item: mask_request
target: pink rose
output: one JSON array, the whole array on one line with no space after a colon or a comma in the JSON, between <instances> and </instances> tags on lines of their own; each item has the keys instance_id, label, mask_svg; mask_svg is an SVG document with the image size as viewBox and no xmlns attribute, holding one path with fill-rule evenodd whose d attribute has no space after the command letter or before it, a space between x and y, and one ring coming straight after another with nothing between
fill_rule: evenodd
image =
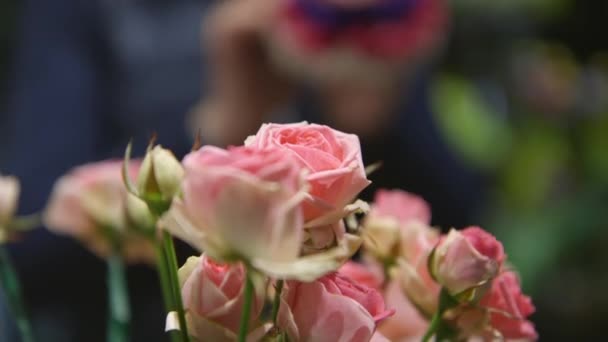
<instances>
[{"instance_id":1,"label":"pink rose","mask_svg":"<svg viewBox=\"0 0 608 342\"><path fill-rule=\"evenodd\" d=\"M497 241L495 237L478 227L469 227L460 232L452 229L439 243L435 249L429 264L433 276L451 295L456 295L483 285L494 278L498 273L505 258L504 250L501 243Z\"/></svg>"},{"instance_id":2,"label":"pink rose","mask_svg":"<svg viewBox=\"0 0 608 342\"><path fill-rule=\"evenodd\" d=\"M243 147L236 147L226 150L210 146L206 146L187 155L183 162L185 173L183 185L183 202L174 201L173 211L176 216L173 224L169 222L167 228L174 234L219 260L233 260L237 258L244 258L248 260L264 260L276 262L288 262L298 258L303 236L301 203L305 196L305 186L299 166L290 155L276 148L258 149Z\"/></svg>"},{"instance_id":3,"label":"pink rose","mask_svg":"<svg viewBox=\"0 0 608 342\"><path fill-rule=\"evenodd\" d=\"M376 192L374 202L370 212L364 220L364 228L363 232L364 244L367 250L381 260L390 262L399 255L399 242L404 239L403 234L411 230L408 226L415 224L419 225L422 224L426 225L430 224L431 214L428 204L421 198L415 195L399 190L380 190Z\"/></svg>"},{"instance_id":4,"label":"pink rose","mask_svg":"<svg viewBox=\"0 0 608 342\"><path fill-rule=\"evenodd\" d=\"M516 274L511 271L505 271L496 277L492 284L491 290L487 292L480 302L480 306L489 309L490 323L493 329L497 330L505 339L515 339L536 340L538 336L532 322L526 319L536 310L530 298L522 293L519 280Z\"/></svg>"},{"instance_id":5,"label":"pink rose","mask_svg":"<svg viewBox=\"0 0 608 342\"><path fill-rule=\"evenodd\" d=\"M282 294L281 305L279 309L278 326L289 335L290 340L303 342L308 341L321 342L350 341L354 342L363 341L370 341L376 329L377 323L394 313L385 309L384 301L380 293L374 289L357 284L350 279L337 273L332 273L309 283L287 282Z\"/></svg>"},{"instance_id":6,"label":"pink rose","mask_svg":"<svg viewBox=\"0 0 608 342\"><path fill-rule=\"evenodd\" d=\"M122 180L122 160L110 160L85 165L75 168L56 182L44 213L43 219L46 226L56 233L69 235L79 239L94 252L101 256L107 256L111 251L111 245L110 240L115 238L107 234L115 234L120 237L123 254L135 261L139 259L153 261L154 251L153 246L147 241L133 233L127 210L127 192ZM130 176L136 176L140 162L134 162L130 167Z\"/></svg>"},{"instance_id":7,"label":"pink rose","mask_svg":"<svg viewBox=\"0 0 608 342\"><path fill-rule=\"evenodd\" d=\"M358 284L364 285L377 290L381 290L382 285L384 281L381 271L370 266L352 261L348 261L338 271L340 274L349 278Z\"/></svg>"},{"instance_id":8,"label":"pink rose","mask_svg":"<svg viewBox=\"0 0 608 342\"><path fill-rule=\"evenodd\" d=\"M319 233L323 238L313 239L314 247L320 249L325 248L339 237L328 239L335 230L339 236L343 231L334 225L345 215L339 214L347 204L354 200L358 193L370 183L366 176L362 159L359 139L356 135L343 133L326 126L304 123L296 124L264 124L255 136L249 137L245 144L252 147L259 148L275 147L294 157L300 165L309 172L307 178L310 185L310 199L303 204L305 222L310 223L317 229L328 230L328 234Z\"/></svg>"},{"instance_id":9,"label":"pink rose","mask_svg":"<svg viewBox=\"0 0 608 342\"><path fill-rule=\"evenodd\" d=\"M431 218L431 211L429 205L420 197L410 193L400 190L391 190L381 189L376 192L372 209L373 215L384 217L382 216L394 217L401 223L406 223L413 220L421 222L421 223L430 224Z\"/></svg>"},{"instance_id":10,"label":"pink rose","mask_svg":"<svg viewBox=\"0 0 608 342\"><path fill-rule=\"evenodd\" d=\"M20 190L20 185L18 180L16 177L8 176L4 176L0 175L0 230L4 229L9 224L13 217L16 211Z\"/></svg>"},{"instance_id":11,"label":"pink rose","mask_svg":"<svg viewBox=\"0 0 608 342\"><path fill-rule=\"evenodd\" d=\"M387 286L384 292L385 303L390 303L391 307L395 309L395 315L386 319L380 324L378 329L388 340L396 342L415 341L420 341L425 332L428 327L429 323L419 312L415 305L410 301L404 293L398 281L391 281Z\"/></svg>"},{"instance_id":12,"label":"pink rose","mask_svg":"<svg viewBox=\"0 0 608 342\"><path fill-rule=\"evenodd\" d=\"M179 271L179 276L182 287L181 291L185 307L191 319L191 329L189 330L192 335L201 339L212 341L229 341L238 334L241 315L244 302L245 272L244 267L240 264L227 265L216 262L204 254L200 257L190 257L186 263ZM263 291L256 291L252 306L249 327L254 331L261 313L264 301Z\"/></svg>"}]
</instances>

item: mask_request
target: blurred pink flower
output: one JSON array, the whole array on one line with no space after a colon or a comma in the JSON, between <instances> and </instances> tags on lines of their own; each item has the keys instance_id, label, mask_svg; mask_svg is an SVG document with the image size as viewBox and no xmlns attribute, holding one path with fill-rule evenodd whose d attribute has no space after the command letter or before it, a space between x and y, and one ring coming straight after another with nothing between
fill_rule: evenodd
<instances>
[{"instance_id":1,"label":"blurred pink flower","mask_svg":"<svg viewBox=\"0 0 608 342\"><path fill-rule=\"evenodd\" d=\"M103 257L112 252L112 241L118 239L123 255L131 261L145 261L154 262L154 249L150 242L133 231L127 209L127 192L122 177L122 160L109 160L84 165L76 168L60 178L55 185L44 213L43 219L46 226L54 232L69 235L78 239L94 252ZM136 176L141 162L136 161L130 164L129 172L131 177Z\"/></svg>"},{"instance_id":2,"label":"blurred pink flower","mask_svg":"<svg viewBox=\"0 0 608 342\"><path fill-rule=\"evenodd\" d=\"M396 20L376 20L372 22L353 23L333 29L327 25L323 25L309 15L298 1L285 1L278 23L277 33L285 44L293 45L305 55L314 55L334 47L349 48L367 57L379 58L389 62L402 61L412 61L431 52L442 39L447 26L448 18L447 6L441 0L419 0L407 13ZM369 0L360 0L353 2L334 0L327 0L336 7L353 7L357 8L373 6L376 2Z\"/></svg>"},{"instance_id":3,"label":"blurred pink flower","mask_svg":"<svg viewBox=\"0 0 608 342\"><path fill-rule=\"evenodd\" d=\"M420 197L402 190L391 190L381 189L376 192L371 212L376 216L383 217L394 217L401 223L407 223L414 220L429 225L431 220L431 211L429 205Z\"/></svg>"}]
</instances>

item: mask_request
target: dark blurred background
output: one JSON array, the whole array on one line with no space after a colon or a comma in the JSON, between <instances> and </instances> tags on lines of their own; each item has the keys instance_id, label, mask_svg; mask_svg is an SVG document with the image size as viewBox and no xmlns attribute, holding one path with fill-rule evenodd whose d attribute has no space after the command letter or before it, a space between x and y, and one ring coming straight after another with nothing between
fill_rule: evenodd
<instances>
[{"instance_id":1,"label":"dark blurred background","mask_svg":"<svg viewBox=\"0 0 608 342\"><path fill-rule=\"evenodd\" d=\"M601 324L608 318L608 197L608 37L606 29L608 2L564 0L455 0L450 2L453 16L446 46L437 63L425 76L433 121L454 158L480 180L483 189L471 189L471 197L484 193L471 219L438 212L439 222L479 222L504 242L511 261L522 275L524 290L533 297L538 311L533 317L542 340L591 340L604 336ZM85 49L96 58L81 60L69 54L44 57L44 46L53 45L53 39L82 26L80 13L48 2L3 0L0 4L0 170L13 172L28 180L30 167L9 160L16 140L42 145L52 137L40 136L52 119L41 113L39 119L26 119L27 113L45 108L25 109L31 84L23 81L34 82L40 92L54 92L53 82L44 83L44 73L57 69L31 68L35 65L82 63L83 71L92 60L111 71L117 69L104 60L106 51L120 51L118 55L108 54L107 61L134 67L122 74L124 87L116 98L127 97L125 113L138 115L133 108L154 113L137 134L129 128L138 122L122 121L119 128L109 125L112 135L100 139L116 139L116 144L95 155L84 152L48 171L47 192L52 180L74 164L117 155L129 136L137 135L141 147L152 130L160 130L161 141L183 154L191 140L171 135L181 130L164 127L155 118L187 112L202 90L197 80L205 73L194 63L202 57L198 55L199 17L203 6L194 0L169 14L151 5L142 16L127 4L110 14L110 39L100 39L112 49ZM170 30L183 39L174 46L149 46L136 35L120 40L124 32L137 33L137 29L128 29L131 23L137 27L156 31L159 35ZM44 191L37 198L35 186L25 185L25 196L32 198L25 211L39 210L45 196ZM129 64L143 57L142 64L159 65L158 79L147 81L150 75ZM31 22L55 11L63 13L53 18L61 23L60 35L45 31L58 25ZM80 110L99 107L92 105L78 107L77 103L67 107L75 113L64 118L79 127ZM100 33L88 27L78 34L77 47ZM99 72L74 82L87 88L91 77L105 79L115 74ZM442 208L451 205L432 198L440 197L440 191L428 191L432 206ZM72 74L59 72L55 75L57 84L71 81ZM411 187L389 182L385 186L402 186L425 195L426 187L415 188L419 181ZM148 96L160 92L166 96L146 107ZM138 42L149 49L130 49L120 44ZM66 102L49 94L49 106ZM41 50L40 60L23 60L35 56L29 49ZM145 85L164 84L162 89L141 89ZM87 148L97 151L102 144L97 141ZM51 163L62 148L50 152ZM67 143L79 142L76 134L67 139ZM467 188L458 194L467 202ZM189 87L173 87L178 82L187 82ZM164 18L161 24L152 25L157 17ZM456 171L452 183L461 182ZM73 96L89 96L80 94L78 85ZM13 136L36 135L20 140ZM23 268L34 266L21 263Z\"/></svg>"}]
</instances>

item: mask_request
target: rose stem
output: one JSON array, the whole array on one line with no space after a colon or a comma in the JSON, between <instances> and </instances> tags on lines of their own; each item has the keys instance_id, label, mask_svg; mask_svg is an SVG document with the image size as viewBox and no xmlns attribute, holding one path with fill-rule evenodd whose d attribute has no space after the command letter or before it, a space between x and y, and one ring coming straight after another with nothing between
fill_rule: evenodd
<instances>
[{"instance_id":1,"label":"rose stem","mask_svg":"<svg viewBox=\"0 0 608 342\"><path fill-rule=\"evenodd\" d=\"M107 340L113 342L125 342L129 340L128 333L130 321L130 314L128 288L125 273L125 268L122 258L116 250L107 258L108 271L108 293L110 317L108 324L108 333Z\"/></svg>"},{"instance_id":2,"label":"rose stem","mask_svg":"<svg viewBox=\"0 0 608 342\"><path fill-rule=\"evenodd\" d=\"M436 334L437 336L436 341L443 341L452 333L451 328L441 319L446 311L458 305L458 303L449 293L445 288L442 288L439 294L439 300L437 312L432 316L431 322L427 331L422 339L422 342L428 342L432 336Z\"/></svg>"},{"instance_id":3,"label":"rose stem","mask_svg":"<svg viewBox=\"0 0 608 342\"><path fill-rule=\"evenodd\" d=\"M281 279L277 281L275 289L275 294L273 303L272 316L272 320L274 325L276 326L276 324L279 308L280 306L281 294L284 284L284 280Z\"/></svg>"},{"instance_id":4,"label":"rose stem","mask_svg":"<svg viewBox=\"0 0 608 342\"><path fill-rule=\"evenodd\" d=\"M163 299L165 305L165 309L167 313L174 311L175 306L173 302L173 294L168 272L167 261L163 248L162 244L160 242L156 242L157 264L157 270L159 277ZM181 340L179 331L172 330L167 332L169 333L172 342L177 342Z\"/></svg>"},{"instance_id":5,"label":"rose stem","mask_svg":"<svg viewBox=\"0 0 608 342\"><path fill-rule=\"evenodd\" d=\"M164 247L165 256L167 261L169 280L171 286L175 308L174 308L177 312L180 326L180 330L184 341L189 342L189 338L181 294L181 289L179 283L177 271L178 269L177 260L173 240L171 236L167 231L163 231L162 236Z\"/></svg>"},{"instance_id":6,"label":"rose stem","mask_svg":"<svg viewBox=\"0 0 608 342\"><path fill-rule=\"evenodd\" d=\"M441 320L441 316L439 312L436 312L433 316L428 329L423 337L421 341L424 342L428 342L433 335L434 335L438 328L439 324Z\"/></svg>"},{"instance_id":7,"label":"rose stem","mask_svg":"<svg viewBox=\"0 0 608 342\"><path fill-rule=\"evenodd\" d=\"M32 342L34 339L30 323L24 305L19 281L9 256L4 247L0 245L0 277L1 287L6 293L10 309L16 320L17 329L20 331L22 342Z\"/></svg>"},{"instance_id":8,"label":"rose stem","mask_svg":"<svg viewBox=\"0 0 608 342\"><path fill-rule=\"evenodd\" d=\"M253 297L253 282L251 278L251 270L248 266L246 269L246 282L245 287L243 309L241 315L240 327L239 329L238 342L245 342L248 332L248 325L250 317L250 314Z\"/></svg>"}]
</instances>

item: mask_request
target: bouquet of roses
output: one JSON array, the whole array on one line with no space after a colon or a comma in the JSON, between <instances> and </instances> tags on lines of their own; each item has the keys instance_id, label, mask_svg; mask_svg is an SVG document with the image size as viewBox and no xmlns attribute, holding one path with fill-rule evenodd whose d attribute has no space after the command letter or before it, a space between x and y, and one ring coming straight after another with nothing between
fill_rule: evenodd
<instances>
[{"instance_id":1,"label":"bouquet of roses","mask_svg":"<svg viewBox=\"0 0 608 342\"><path fill-rule=\"evenodd\" d=\"M75 237L108 262L110 318L107 332L109 341L128 341L129 311L123 261L149 261L157 265L167 312L166 330L174 341L328 341L487 340L534 340L538 337L527 317L535 310L529 298L522 294L517 275L507 263L501 243L478 226L444 234L429 225L431 212L424 200L402 191L379 191L372 206L355 198L369 183L363 163L358 137L315 124L292 124L265 124L241 146L224 149L208 146L196 149L179 162L170 151L151 144L143 161L131 161L129 147L124 161L106 161L78 167L58 181L42 219L51 230ZM0 189L0 232L9 235L16 196L3 185ZM184 240L200 252L178 269L172 236ZM359 262L348 261L361 249Z\"/></svg>"}]
</instances>

